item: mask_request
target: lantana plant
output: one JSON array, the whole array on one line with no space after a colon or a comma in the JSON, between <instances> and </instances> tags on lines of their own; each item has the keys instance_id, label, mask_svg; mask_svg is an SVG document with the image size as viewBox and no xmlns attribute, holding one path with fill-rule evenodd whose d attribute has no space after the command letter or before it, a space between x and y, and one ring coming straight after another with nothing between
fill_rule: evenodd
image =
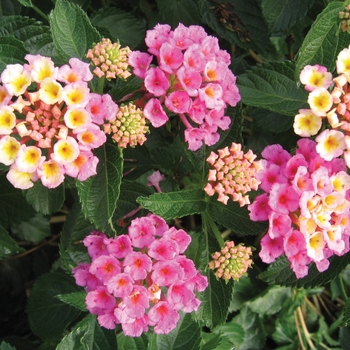
<instances>
[{"instance_id":1,"label":"lantana plant","mask_svg":"<svg viewBox=\"0 0 350 350\"><path fill-rule=\"evenodd\" d=\"M350 335L349 299L350 179L350 1L195 0L97 1L59 0L52 2L17 0L1 2L0 21L0 267L1 287L0 349L142 349L146 350L311 349L347 349Z\"/></svg>"}]
</instances>

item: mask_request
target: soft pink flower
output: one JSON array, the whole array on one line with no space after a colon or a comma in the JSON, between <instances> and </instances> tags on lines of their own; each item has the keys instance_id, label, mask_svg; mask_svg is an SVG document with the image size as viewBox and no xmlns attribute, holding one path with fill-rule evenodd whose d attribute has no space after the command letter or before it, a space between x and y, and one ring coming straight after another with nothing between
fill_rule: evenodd
<instances>
[{"instance_id":1,"label":"soft pink flower","mask_svg":"<svg viewBox=\"0 0 350 350\"><path fill-rule=\"evenodd\" d=\"M108 292L112 294L116 297L120 297L123 298L130 295L133 289L133 285L134 281L129 274L125 273L120 273L111 277L106 284Z\"/></svg>"},{"instance_id":2,"label":"soft pink flower","mask_svg":"<svg viewBox=\"0 0 350 350\"><path fill-rule=\"evenodd\" d=\"M90 98L88 103L85 108L90 114L93 122L99 125L103 124L106 120L110 121L115 118L118 111L118 105L114 102L109 94L100 95L95 93L90 93Z\"/></svg>"},{"instance_id":3,"label":"soft pink flower","mask_svg":"<svg viewBox=\"0 0 350 350\"><path fill-rule=\"evenodd\" d=\"M106 287L102 286L97 286L96 290L88 292L85 300L87 308L90 312L94 314L99 314L103 313L104 308L105 309L110 309L115 307L116 305L116 300L113 296L108 293Z\"/></svg>"},{"instance_id":4,"label":"soft pink flower","mask_svg":"<svg viewBox=\"0 0 350 350\"><path fill-rule=\"evenodd\" d=\"M65 83L70 83L74 82L78 80L82 80L87 82L93 79L93 75L90 70L90 65L84 62L77 58L73 57L69 59L69 65L64 65L59 68L57 76L57 80L61 81Z\"/></svg>"},{"instance_id":5,"label":"soft pink flower","mask_svg":"<svg viewBox=\"0 0 350 350\"><path fill-rule=\"evenodd\" d=\"M166 42L161 45L159 52L159 64L161 69L166 72L171 74L175 70L182 64L183 58L182 50L177 47L175 47L167 42Z\"/></svg>"},{"instance_id":6,"label":"soft pink flower","mask_svg":"<svg viewBox=\"0 0 350 350\"><path fill-rule=\"evenodd\" d=\"M192 68L186 68L184 65L177 70L176 74L183 88L185 89L189 96L197 96L198 94L198 90L200 87L202 83L202 79L201 75L197 71Z\"/></svg>"},{"instance_id":7,"label":"soft pink flower","mask_svg":"<svg viewBox=\"0 0 350 350\"><path fill-rule=\"evenodd\" d=\"M94 259L91 264L89 271L93 274L101 281L106 284L113 276L120 273L121 269L119 260L114 257L110 255L102 255L97 258Z\"/></svg>"},{"instance_id":8,"label":"soft pink flower","mask_svg":"<svg viewBox=\"0 0 350 350\"><path fill-rule=\"evenodd\" d=\"M145 77L146 72L148 69L152 61L152 56L146 53L145 53L138 51L132 51L129 56L128 62L133 68L133 74L142 79L146 78Z\"/></svg>"},{"instance_id":9,"label":"soft pink flower","mask_svg":"<svg viewBox=\"0 0 350 350\"><path fill-rule=\"evenodd\" d=\"M188 247L191 241L191 236L187 234L184 230L172 227L163 233L163 237L166 238L170 239L176 242L178 247L178 253L182 254Z\"/></svg>"},{"instance_id":10,"label":"soft pink flower","mask_svg":"<svg viewBox=\"0 0 350 350\"><path fill-rule=\"evenodd\" d=\"M284 251L283 241L283 237L277 237L273 239L267 234L260 240L261 246L261 250L259 254L259 255L263 262L267 263L268 264L272 262L278 257L282 255Z\"/></svg>"},{"instance_id":11,"label":"soft pink flower","mask_svg":"<svg viewBox=\"0 0 350 350\"><path fill-rule=\"evenodd\" d=\"M272 209L280 213L284 214L288 214L288 212L293 212L298 209L299 203L299 196L293 188L288 184L283 184L275 183L272 187L270 193L269 204Z\"/></svg>"},{"instance_id":12,"label":"soft pink flower","mask_svg":"<svg viewBox=\"0 0 350 350\"><path fill-rule=\"evenodd\" d=\"M249 205L248 204L248 209L250 212L249 216L252 221L263 221L268 220L269 216L271 212L271 209L269 205L269 199L268 195L265 193L256 197L253 203Z\"/></svg>"},{"instance_id":13,"label":"soft pink flower","mask_svg":"<svg viewBox=\"0 0 350 350\"><path fill-rule=\"evenodd\" d=\"M191 106L192 101L186 91L174 91L167 96L165 100L165 104L168 109L175 113L187 113L189 110Z\"/></svg>"},{"instance_id":14,"label":"soft pink flower","mask_svg":"<svg viewBox=\"0 0 350 350\"><path fill-rule=\"evenodd\" d=\"M133 290L131 294L130 295L123 298L123 303L125 306L125 311L130 318L140 318L144 316L145 315L145 311L149 306L149 298L147 289L143 286L135 285Z\"/></svg>"},{"instance_id":15,"label":"soft pink flower","mask_svg":"<svg viewBox=\"0 0 350 350\"><path fill-rule=\"evenodd\" d=\"M133 220L128 230L129 236L131 240L133 246L138 248L142 248L147 246L154 241L156 231L150 219L146 217L138 218Z\"/></svg>"},{"instance_id":16,"label":"soft pink flower","mask_svg":"<svg viewBox=\"0 0 350 350\"><path fill-rule=\"evenodd\" d=\"M117 258L119 259L124 258L130 254L133 251L131 245L131 241L128 235L120 235L110 241L107 247L109 254L111 254Z\"/></svg>"},{"instance_id":17,"label":"soft pink flower","mask_svg":"<svg viewBox=\"0 0 350 350\"><path fill-rule=\"evenodd\" d=\"M184 275L184 271L176 261L170 260L172 261L159 261L153 265L152 279L154 283L156 283L160 286L168 286L179 281L182 281Z\"/></svg>"},{"instance_id":18,"label":"soft pink flower","mask_svg":"<svg viewBox=\"0 0 350 350\"><path fill-rule=\"evenodd\" d=\"M144 108L144 115L151 123L154 127L159 127L165 124L169 119L165 112L164 111L158 99L152 98L146 103L146 104Z\"/></svg>"},{"instance_id":19,"label":"soft pink flower","mask_svg":"<svg viewBox=\"0 0 350 350\"><path fill-rule=\"evenodd\" d=\"M100 256L109 254L108 247L110 243L110 241L105 234L99 231L93 231L90 235L86 236L83 241L85 247L87 247L88 253L91 258L94 259L98 258Z\"/></svg>"},{"instance_id":20,"label":"soft pink flower","mask_svg":"<svg viewBox=\"0 0 350 350\"><path fill-rule=\"evenodd\" d=\"M155 326L153 331L157 334L166 334L172 331L176 326L180 318L180 316L176 310L174 310L172 306L166 301L160 301L151 308L148 314L149 322L150 325Z\"/></svg>"},{"instance_id":21,"label":"soft pink flower","mask_svg":"<svg viewBox=\"0 0 350 350\"><path fill-rule=\"evenodd\" d=\"M130 252L125 258L123 264L124 268L124 272L128 273L135 280L142 280L146 278L147 274L151 271L152 267L152 261L149 256L140 252Z\"/></svg>"},{"instance_id":22,"label":"soft pink flower","mask_svg":"<svg viewBox=\"0 0 350 350\"><path fill-rule=\"evenodd\" d=\"M156 68L151 68L146 72L145 79L145 85L148 91L149 91L155 95L153 96L160 96L165 95L170 85L169 81L165 73L158 67L154 67Z\"/></svg>"},{"instance_id":23,"label":"soft pink flower","mask_svg":"<svg viewBox=\"0 0 350 350\"><path fill-rule=\"evenodd\" d=\"M168 301L170 305L172 305L175 310L179 310L182 309L188 304L195 298L195 294L189 289L188 288L186 284L184 283L177 284L175 283L169 287L166 300Z\"/></svg>"},{"instance_id":24,"label":"soft pink flower","mask_svg":"<svg viewBox=\"0 0 350 350\"><path fill-rule=\"evenodd\" d=\"M148 255L152 258L156 259L157 260L163 260L163 261L172 259L177 255L179 254L179 247L178 245L173 239L164 237L162 238L154 241L149 245L148 250Z\"/></svg>"}]
</instances>

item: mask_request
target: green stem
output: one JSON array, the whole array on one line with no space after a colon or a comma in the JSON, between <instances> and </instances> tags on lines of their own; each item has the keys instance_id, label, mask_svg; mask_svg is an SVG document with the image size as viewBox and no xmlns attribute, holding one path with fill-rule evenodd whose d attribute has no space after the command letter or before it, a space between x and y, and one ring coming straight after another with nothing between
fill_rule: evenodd
<instances>
[{"instance_id":1,"label":"green stem","mask_svg":"<svg viewBox=\"0 0 350 350\"><path fill-rule=\"evenodd\" d=\"M102 90L104 90L105 76L102 76L102 77L98 79L96 91L97 93L102 95L104 91Z\"/></svg>"},{"instance_id":2,"label":"green stem","mask_svg":"<svg viewBox=\"0 0 350 350\"><path fill-rule=\"evenodd\" d=\"M49 17L37 7L33 4L32 5L33 10L34 10L47 21L49 21Z\"/></svg>"},{"instance_id":3,"label":"green stem","mask_svg":"<svg viewBox=\"0 0 350 350\"><path fill-rule=\"evenodd\" d=\"M217 240L221 248L222 247L226 244L225 243L218 228L217 227L216 223L213 220L208 213L205 212L202 216L202 220L203 218L209 225Z\"/></svg>"},{"instance_id":4,"label":"green stem","mask_svg":"<svg viewBox=\"0 0 350 350\"><path fill-rule=\"evenodd\" d=\"M344 301L346 302L348 298L345 288L343 279L340 273L337 277L339 282L340 290L342 296Z\"/></svg>"},{"instance_id":5,"label":"green stem","mask_svg":"<svg viewBox=\"0 0 350 350\"><path fill-rule=\"evenodd\" d=\"M343 317L343 313L341 313L337 320L332 323L328 329L328 332L326 332L330 335L332 335L334 331L335 331L339 328L342 323Z\"/></svg>"}]
</instances>

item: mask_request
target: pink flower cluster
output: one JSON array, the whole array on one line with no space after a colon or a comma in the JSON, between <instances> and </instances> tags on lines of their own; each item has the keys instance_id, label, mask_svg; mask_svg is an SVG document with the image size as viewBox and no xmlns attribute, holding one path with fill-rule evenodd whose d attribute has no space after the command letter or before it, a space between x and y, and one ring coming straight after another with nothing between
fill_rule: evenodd
<instances>
[{"instance_id":1,"label":"pink flower cluster","mask_svg":"<svg viewBox=\"0 0 350 350\"><path fill-rule=\"evenodd\" d=\"M129 63L133 68L133 74L143 79L145 88L148 92L144 98L144 114L154 127L159 127L165 124L169 119L168 114L177 114L185 127L185 141L188 142L189 149L194 151L200 148L204 142L208 146L214 145L220 137L217 129L228 130L231 121L229 117L224 115L227 104L234 106L240 101L240 95L236 83L236 77L229 68L230 57L227 52L219 48L218 39L207 34L202 27L194 25L187 27L180 23L173 32L170 26L158 24L153 30L148 30L145 41L150 54L134 50L129 57ZM156 66L151 65L155 55L157 62Z\"/></svg>"},{"instance_id":2,"label":"pink flower cluster","mask_svg":"<svg viewBox=\"0 0 350 350\"><path fill-rule=\"evenodd\" d=\"M124 334L128 336L136 337L147 331L149 326L153 327L155 334L167 334L176 327L180 317L178 310L189 313L198 309L200 302L196 297L194 291L201 292L208 286L207 278L199 273L192 261L183 254L191 240L190 236L183 230L168 226L166 222L159 216L152 214L148 216L134 219L128 229L128 234L121 235L114 238L109 238L102 232L94 231L83 240L91 259L91 263L81 263L72 270L77 284L87 290L86 303L87 308L92 314L96 314L100 325L108 329L114 329L117 324L121 324Z\"/></svg>"},{"instance_id":3,"label":"pink flower cluster","mask_svg":"<svg viewBox=\"0 0 350 350\"><path fill-rule=\"evenodd\" d=\"M257 177L261 182L260 187L265 193L257 196L252 204L248 206L251 220L256 221L269 220L269 230L261 240L261 250L259 254L264 263L270 263L284 253L290 263L291 268L298 278L307 276L309 263L314 262L320 272L325 271L329 265L328 258L334 254L340 256L349 251L350 219L350 177L346 171L346 164L342 159L336 158L329 161L322 158L317 152L315 142L305 138L298 141L294 157L279 145L269 145L263 151L263 169L257 173Z\"/></svg>"},{"instance_id":4,"label":"pink flower cluster","mask_svg":"<svg viewBox=\"0 0 350 350\"><path fill-rule=\"evenodd\" d=\"M106 136L99 126L106 120L114 119L118 108L109 95L102 95L91 93L88 87L88 83L93 77L88 64L76 58L70 58L69 63L58 68L54 64L50 58L37 55L25 55L28 64L9 64L1 74L0 97L0 162L10 167L6 178L17 188L26 189L32 187L34 182L40 179L43 185L49 188L55 188L63 182L66 174L81 181L85 180L96 173L98 159L91 151L106 142Z\"/></svg>"},{"instance_id":5,"label":"pink flower cluster","mask_svg":"<svg viewBox=\"0 0 350 350\"><path fill-rule=\"evenodd\" d=\"M226 205L230 197L242 206L250 203L248 193L252 190L257 190L260 182L256 178L256 173L261 167L261 161L255 161L256 155L250 150L244 154L240 144L232 143L230 148L226 147L223 149L218 150L218 155L213 151L207 159L207 162L214 168L209 170L208 183L204 189L209 196L213 196L216 192L218 195L218 200Z\"/></svg>"},{"instance_id":6,"label":"pink flower cluster","mask_svg":"<svg viewBox=\"0 0 350 350\"><path fill-rule=\"evenodd\" d=\"M316 150L325 160L330 160L339 156L343 157L348 167L350 167L350 108L349 104L350 98L349 90L350 72L349 64L350 58L350 48L344 48L338 55L336 62L337 75L333 77L326 67L318 65L304 67L300 74L300 81L305 85L305 89L309 92L307 103L308 102L310 108L306 109L300 109L294 120L294 129L295 133L303 137L316 136L317 145Z\"/></svg>"},{"instance_id":7,"label":"pink flower cluster","mask_svg":"<svg viewBox=\"0 0 350 350\"><path fill-rule=\"evenodd\" d=\"M248 268L252 266L253 262L251 258L252 254L252 250L251 247L246 247L241 244L235 246L233 241L227 241L221 251L213 253L213 260L208 263L209 269L214 270L214 273L217 278L222 278L227 282L231 279L237 281L246 274Z\"/></svg>"}]
</instances>

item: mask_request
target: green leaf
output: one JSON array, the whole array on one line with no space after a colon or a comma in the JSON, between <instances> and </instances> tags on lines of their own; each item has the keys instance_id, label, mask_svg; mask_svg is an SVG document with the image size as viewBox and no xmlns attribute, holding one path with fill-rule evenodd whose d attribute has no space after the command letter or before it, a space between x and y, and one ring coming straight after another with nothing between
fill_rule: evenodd
<instances>
[{"instance_id":1,"label":"green leaf","mask_svg":"<svg viewBox=\"0 0 350 350\"><path fill-rule=\"evenodd\" d=\"M344 327L349 326L350 324L350 299L348 299L344 308L343 309L343 317L341 326Z\"/></svg>"},{"instance_id":2,"label":"green leaf","mask_svg":"<svg viewBox=\"0 0 350 350\"><path fill-rule=\"evenodd\" d=\"M232 349L232 345L235 347L233 347L235 350L237 345L243 343L245 336L245 329L240 324L231 322L219 326L215 328L214 333L219 334L221 339L226 339L232 344L230 349ZM221 350L221 346L220 348L217 350Z\"/></svg>"},{"instance_id":3,"label":"green leaf","mask_svg":"<svg viewBox=\"0 0 350 350\"><path fill-rule=\"evenodd\" d=\"M24 249L18 246L16 242L1 225L0 227L0 259L3 258L7 257L10 255L17 254L25 251Z\"/></svg>"},{"instance_id":4,"label":"green leaf","mask_svg":"<svg viewBox=\"0 0 350 350\"><path fill-rule=\"evenodd\" d=\"M252 115L254 126L257 130L265 130L270 131L275 133L279 133L284 132L290 130L293 126L294 121L294 117L290 116L283 115L277 112L273 112L265 109L259 108L255 108L252 113Z\"/></svg>"},{"instance_id":5,"label":"green leaf","mask_svg":"<svg viewBox=\"0 0 350 350\"><path fill-rule=\"evenodd\" d=\"M120 186L122 177L123 163L122 150L114 143L108 142L96 150L95 154L99 159L99 163L97 167L97 175L94 176L82 182L77 182L77 187L84 214L97 228L107 232L113 230L111 220L115 211L120 192Z\"/></svg>"},{"instance_id":6,"label":"green leaf","mask_svg":"<svg viewBox=\"0 0 350 350\"><path fill-rule=\"evenodd\" d=\"M20 16L5 16L0 18L0 36L3 37L12 35L17 39L23 42L24 47L32 54L39 54L53 58L54 61L57 61L57 53L53 44L52 38L49 27L35 20L36 19Z\"/></svg>"},{"instance_id":7,"label":"green leaf","mask_svg":"<svg viewBox=\"0 0 350 350\"><path fill-rule=\"evenodd\" d=\"M123 180L121 184L120 191L120 195L118 201L118 205L114 214L114 221L122 218L122 217L138 207L137 199L140 195L147 196L151 195L153 192L151 188L142 184L138 183L134 181Z\"/></svg>"},{"instance_id":8,"label":"green leaf","mask_svg":"<svg viewBox=\"0 0 350 350\"><path fill-rule=\"evenodd\" d=\"M50 189L42 185L41 181L36 181L33 187L24 192L27 200L37 212L47 215L54 213L60 210L65 199L65 188L63 184L53 189Z\"/></svg>"},{"instance_id":9,"label":"green leaf","mask_svg":"<svg viewBox=\"0 0 350 350\"><path fill-rule=\"evenodd\" d=\"M2 341L0 345L0 350L16 350L16 348L11 346L11 345L7 343L4 341Z\"/></svg>"},{"instance_id":10,"label":"green leaf","mask_svg":"<svg viewBox=\"0 0 350 350\"><path fill-rule=\"evenodd\" d=\"M198 320L204 322L205 325L211 329L225 322L227 317L230 304L232 297L234 284L231 279L227 284L223 279L217 279L213 272L207 268L209 260L212 260L211 254L221 249L203 214L203 230L199 239L199 246L198 251L200 255L200 270L203 275L207 276L209 286L197 296L201 303L197 311L193 316Z\"/></svg>"},{"instance_id":11,"label":"green leaf","mask_svg":"<svg viewBox=\"0 0 350 350\"><path fill-rule=\"evenodd\" d=\"M133 350L147 350L148 340L147 336L144 334L139 337L133 337L125 336L123 332L119 332L117 336L118 349Z\"/></svg>"},{"instance_id":12,"label":"green leaf","mask_svg":"<svg viewBox=\"0 0 350 350\"><path fill-rule=\"evenodd\" d=\"M247 50L251 49L260 52L266 52L270 45L270 43L267 26L262 15L260 8L255 0L228 0L224 1L204 0L200 0L199 3L200 13L203 21L211 27L218 36L223 38L232 44L235 44ZM226 10L221 8L219 3L224 3ZM226 15L227 11L229 14L227 19L224 18ZM227 22L223 23L222 18Z\"/></svg>"},{"instance_id":13,"label":"green leaf","mask_svg":"<svg viewBox=\"0 0 350 350\"><path fill-rule=\"evenodd\" d=\"M142 41L145 36L145 23L136 18L129 13L122 10L115 8L111 7L107 9L101 9L91 18L91 22L95 27L99 29L101 28L101 32L110 34L108 36L111 40L115 42L119 41L122 47L127 46L134 50Z\"/></svg>"},{"instance_id":14,"label":"green leaf","mask_svg":"<svg viewBox=\"0 0 350 350\"><path fill-rule=\"evenodd\" d=\"M231 200L228 201L227 205L217 201L215 196L210 198L207 210L209 214L215 222L228 228L232 230L235 234L239 236L256 235L263 233L267 230L267 224L264 222L253 222L249 217L249 213L247 207L240 207L238 203Z\"/></svg>"},{"instance_id":15,"label":"green leaf","mask_svg":"<svg viewBox=\"0 0 350 350\"><path fill-rule=\"evenodd\" d=\"M35 213L35 212L22 195L22 191L14 188L12 184L6 179L5 174L0 174L0 184L1 188L0 197L0 223L4 228L8 228L14 223L18 223L22 221L29 220Z\"/></svg>"},{"instance_id":16,"label":"green leaf","mask_svg":"<svg viewBox=\"0 0 350 350\"><path fill-rule=\"evenodd\" d=\"M316 0L305 0L307 1L299 0L262 0L261 5L262 9L262 13L265 19L268 24L270 33L279 33L291 28L298 21L306 16L307 12L314 2Z\"/></svg>"},{"instance_id":17,"label":"green leaf","mask_svg":"<svg viewBox=\"0 0 350 350\"><path fill-rule=\"evenodd\" d=\"M240 336L230 339L236 346L238 350L263 349L266 337L262 321L257 314L252 312L246 305L241 310L239 314L232 319L232 320L219 328L222 332L226 330L223 334L226 336L232 336L237 333L231 334L231 328L233 324L237 326L238 325L242 327L244 331L244 337L243 341L239 341Z\"/></svg>"},{"instance_id":18,"label":"green leaf","mask_svg":"<svg viewBox=\"0 0 350 350\"><path fill-rule=\"evenodd\" d=\"M13 37L9 36L10 37L0 37L0 72L2 72L8 64L22 64L25 62L24 57L28 52L26 50L22 42Z\"/></svg>"},{"instance_id":19,"label":"green leaf","mask_svg":"<svg viewBox=\"0 0 350 350\"><path fill-rule=\"evenodd\" d=\"M21 13L22 7L19 2L11 0L2 0L0 4L0 9L2 17L14 15L18 15Z\"/></svg>"},{"instance_id":20,"label":"green leaf","mask_svg":"<svg viewBox=\"0 0 350 350\"><path fill-rule=\"evenodd\" d=\"M50 24L53 40L57 50L63 60L67 61L72 57L76 57L80 59L84 58L89 48L93 47L93 43L98 42L101 38L100 34L97 31L91 24L87 14L78 6L66 0L57 0L54 10L50 13Z\"/></svg>"},{"instance_id":21,"label":"green leaf","mask_svg":"<svg viewBox=\"0 0 350 350\"><path fill-rule=\"evenodd\" d=\"M299 75L302 69L307 65L319 64L327 67L329 71L333 71L335 67L335 63L338 53L343 49L349 46L350 42L350 37L348 33L341 32L337 35L339 25L338 14L344 7L343 2L333 1L319 14L305 38L296 56L296 62L295 79L299 80Z\"/></svg>"},{"instance_id":22,"label":"green leaf","mask_svg":"<svg viewBox=\"0 0 350 350\"><path fill-rule=\"evenodd\" d=\"M180 350L184 349L189 350L200 350L201 334L201 330L199 326L192 318L190 314L185 314L180 312L181 316L176 328L168 334L162 334L158 335L154 333L151 337L149 345L147 350Z\"/></svg>"},{"instance_id":23,"label":"green leaf","mask_svg":"<svg viewBox=\"0 0 350 350\"><path fill-rule=\"evenodd\" d=\"M32 7L33 5L31 0L18 0L18 2L22 5L26 7Z\"/></svg>"},{"instance_id":24,"label":"green leaf","mask_svg":"<svg viewBox=\"0 0 350 350\"><path fill-rule=\"evenodd\" d=\"M24 221L12 227L12 230L15 235L21 239L36 244L40 242L51 234L49 219L40 214L36 213L34 216L27 221Z\"/></svg>"},{"instance_id":25,"label":"green leaf","mask_svg":"<svg viewBox=\"0 0 350 350\"><path fill-rule=\"evenodd\" d=\"M274 334L273 332L272 337L277 344L286 344L290 343L295 344L296 338L296 334L295 319L293 314L292 314L285 317L278 317L276 320Z\"/></svg>"},{"instance_id":26,"label":"green leaf","mask_svg":"<svg viewBox=\"0 0 350 350\"><path fill-rule=\"evenodd\" d=\"M234 349L234 345L227 337L223 337L222 333L217 332L213 333L202 332L202 335L203 341L201 345L201 350L232 350ZM238 332L243 336L243 331L242 327L236 327L238 328ZM233 332L235 327L235 325L232 329Z\"/></svg>"},{"instance_id":27,"label":"green leaf","mask_svg":"<svg viewBox=\"0 0 350 350\"><path fill-rule=\"evenodd\" d=\"M98 325L95 315L88 314L85 318L78 323L69 334L65 336L55 349L58 350L80 350L117 349L116 335L114 330L108 330Z\"/></svg>"},{"instance_id":28,"label":"green leaf","mask_svg":"<svg viewBox=\"0 0 350 350\"><path fill-rule=\"evenodd\" d=\"M77 292L65 294L60 294L56 295L56 298L63 302L76 308L81 311L87 311L85 300L87 293L84 291L79 291L81 292Z\"/></svg>"},{"instance_id":29,"label":"green leaf","mask_svg":"<svg viewBox=\"0 0 350 350\"><path fill-rule=\"evenodd\" d=\"M43 339L48 339L61 336L65 330L79 315L80 311L73 307L63 303L56 298L56 295L80 291L80 287L76 285L73 278L60 271L56 271L43 275L36 280L31 291L27 309L31 329L33 333Z\"/></svg>"},{"instance_id":30,"label":"green leaf","mask_svg":"<svg viewBox=\"0 0 350 350\"><path fill-rule=\"evenodd\" d=\"M77 266L81 262L90 262L90 260L85 247L83 244L76 244L76 242L82 240L95 229L89 220L85 219L83 214L79 203L76 201L73 207L68 214L62 230L60 242L60 255L62 267L67 273L71 273L72 269Z\"/></svg>"},{"instance_id":31,"label":"green leaf","mask_svg":"<svg viewBox=\"0 0 350 350\"><path fill-rule=\"evenodd\" d=\"M153 213L159 215L165 219L172 219L194 214L198 214L204 211L206 207L205 194L203 190L199 189L191 189L189 190L184 190L175 192L161 193L157 193L147 197L139 197L137 200L143 207L149 210Z\"/></svg>"},{"instance_id":32,"label":"green leaf","mask_svg":"<svg viewBox=\"0 0 350 350\"><path fill-rule=\"evenodd\" d=\"M329 258L330 264L329 268L323 272L319 272L315 264L310 264L308 275L303 278L297 279L293 271L291 270L289 262L284 255L276 259L273 263L269 265L268 269L259 275L259 278L270 284L275 284L287 286L310 288L324 285L328 283L340 274L343 269L350 263L350 252L342 256L337 256L335 255Z\"/></svg>"},{"instance_id":33,"label":"green leaf","mask_svg":"<svg viewBox=\"0 0 350 350\"><path fill-rule=\"evenodd\" d=\"M200 22L199 10L197 5L195 1L191 0L181 0L175 1L161 0L157 0L157 3L160 14L164 22L168 24L173 28L177 27L180 22L186 26L196 23Z\"/></svg>"},{"instance_id":34,"label":"green leaf","mask_svg":"<svg viewBox=\"0 0 350 350\"><path fill-rule=\"evenodd\" d=\"M302 87L298 87L294 79L294 63L289 61L271 62L258 65L238 77L237 82L242 98L242 102L248 105L259 107L282 114L294 117L298 110L307 106L307 93Z\"/></svg>"},{"instance_id":35,"label":"green leaf","mask_svg":"<svg viewBox=\"0 0 350 350\"><path fill-rule=\"evenodd\" d=\"M272 287L265 289L264 292L254 299L247 302L248 307L254 312L263 315L271 315L275 314L281 310L283 306L284 302L287 298L291 298L291 290L289 287L277 286L272 286Z\"/></svg>"}]
</instances>

